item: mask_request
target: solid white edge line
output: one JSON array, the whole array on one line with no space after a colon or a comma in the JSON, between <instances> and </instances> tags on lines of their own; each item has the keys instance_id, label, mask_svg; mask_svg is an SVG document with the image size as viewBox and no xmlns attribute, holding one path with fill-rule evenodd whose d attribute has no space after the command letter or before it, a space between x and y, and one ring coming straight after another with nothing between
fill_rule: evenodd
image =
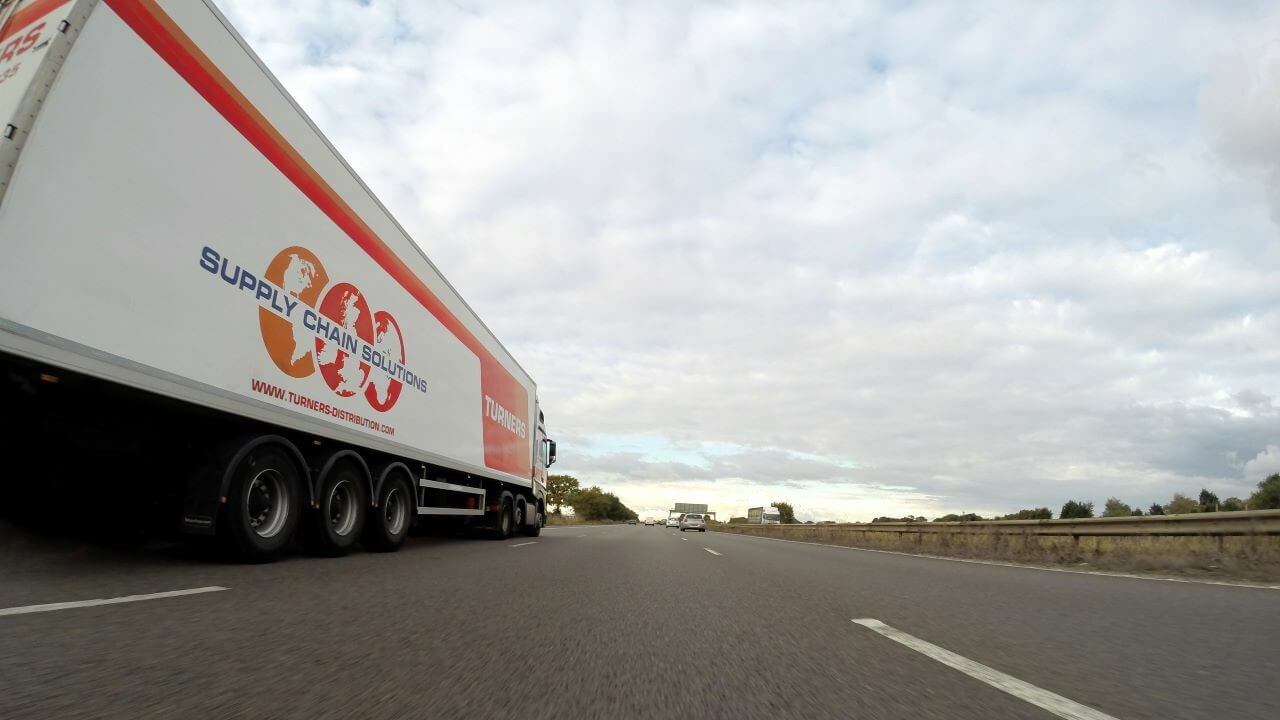
<instances>
[{"instance_id":1,"label":"solid white edge line","mask_svg":"<svg viewBox=\"0 0 1280 720\"><path fill-rule=\"evenodd\" d=\"M218 586L205 587L117 597L14 607L0 609L0 616L6 616L55 611L69 609L127 603L215 592L228 590L229 588Z\"/></svg>"},{"instance_id":2,"label":"solid white edge line","mask_svg":"<svg viewBox=\"0 0 1280 720\"><path fill-rule=\"evenodd\" d=\"M1118 720L1113 717L959 655L890 626L876 619L852 619L852 622L872 630L885 637L1006 693L1068 720Z\"/></svg>"},{"instance_id":3,"label":"solid white edge line","mask_svg":"<svg viewBox=\"0 0 1280 720\"><path fill-rule=\"evenodd\" d=\"M716 551L710 548L704 547L703 549L715 556L722 556L722 553Z\"/></svg>"},{"instance_id":4,"label":"solid white edge line","mask_svg":"<svg viewBox=\"0 0 1280 720\"><path fill-rule=\"evenodd\" d=\"M1007 562L966 558L961 558L848 546L729 532L717 531L726 536L732 536L808 545L846 550L894 555L934 560L1051 572L1151 581L1158 581L1201 585L1270 590L1280 590L1280 584L1273 585L1252 583L1190 579L1159 576L1149 576L1103 571L1074 570L1063 568L1053 568Z\"/></svg>"},{"instance_id":5,"label":"solid white edge line","mask_svg":"<svg viewBox=\"0 0 1280 720\"><path fill-rule=\"evenodd\" d=\"M513 548L526 546L528 545L537 544L537 541L528 541L530 542L525 542L514 544L508 546Z\"/></svg>"}]
</instances>

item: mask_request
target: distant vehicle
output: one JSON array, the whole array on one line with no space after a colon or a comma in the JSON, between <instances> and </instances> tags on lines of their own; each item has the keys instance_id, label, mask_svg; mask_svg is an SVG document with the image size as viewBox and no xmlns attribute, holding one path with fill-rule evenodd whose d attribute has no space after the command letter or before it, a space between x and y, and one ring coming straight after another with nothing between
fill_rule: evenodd
<instances>
[{"instance_id":1,"label":"distant vehicle","mask_svg":"<svg viewBox=\"0 0 1280 720\"><path fill-rule=\"evenodd\" d=\"M750 524L781 524L781 520L780 511L775 507L770 506L766 507L748 508L747 521Z\"/></svg>"},{"instance_id":2,"label":"distant vehicle","mask_svg":"<svg viewBox=\"0 0 1280 720\"><path fill-rule=\"evenodd\" d=\"M669 516L665 522L665 526L670 528L671 527L679 527L679 519L670 517Z\"/></svg>"},{"instance_id":3,"label":"distant vehicle","mask_svg":"<svg viewBox=\"0 0 1280 720\"><path fill-rule=\"evenodd\" d=\"M695 530L701 532L705 532L706 528L704 518L701 514L693 513L682 515L678 523L678 527L680 531L691 530Z\"/></svg>"},{"instance_id":4,"label":"distant vehicle","mask_svg":"<svg viewBox=\"0 0 1280 720\"><path fill-rule=\"evenodd\" d=\"M628 525L635 525L637 524L637 520L635 519L629 519L627 522Z\"/></svg>"},{"instance_id":5,"label":"distant vehicle","mask_svg":"<svg viewBox=\"0 0 1280 720\"><path fill-rule=\"evenodd\" d=\"M653 526L657 524L656 519L652 518L648 518L644 521L645 526Z\"/></svg>"}]
</instances>

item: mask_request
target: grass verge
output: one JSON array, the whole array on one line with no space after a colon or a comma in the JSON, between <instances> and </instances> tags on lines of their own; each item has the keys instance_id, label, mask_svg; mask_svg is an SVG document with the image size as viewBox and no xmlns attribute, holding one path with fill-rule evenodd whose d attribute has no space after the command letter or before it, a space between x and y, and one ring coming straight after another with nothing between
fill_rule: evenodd
<instances>
[{"instance_id":1,"label":"grass verge","mask_svg":"<svg viewBox=\"0 0 1280 720\"><path fill-rule=\"evenodd\" d=\"M1217 537L1207 536L1060 537L1010 533L998 534L977 534L968 532L912 533L867 531L854 526L832 525L770 525L766 526L720 525L711 529L718 531L852 547L948 557L990 560L1032 565L1209 579L1280 582L1280 537L1262 535Z\"/></svg>"}]
</instances>

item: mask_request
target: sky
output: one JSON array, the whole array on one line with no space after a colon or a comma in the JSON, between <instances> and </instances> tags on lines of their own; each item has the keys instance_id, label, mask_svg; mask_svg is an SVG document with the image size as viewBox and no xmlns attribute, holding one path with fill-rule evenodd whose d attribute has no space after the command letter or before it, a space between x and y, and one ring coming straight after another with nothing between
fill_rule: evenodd
<instances>
[{"instance_id":1,"label":"sky","mask_svg":"<svg viewBox=\"0 0 1280 720\"><path fill-rule=\"evenodd\" d=\"M419 0L215 0L257 53L535 380L561 460L553 469L615 493L641 515L662 515L675 502L704 502L724 518L775 500L789 500L802 520L866 520L879 515L991 514L1114 496L1142 508L1180 492L1241 496L1280 465L1280 11L1275 3L733 2L423 2Z\"/></svg>"}]
</instances>

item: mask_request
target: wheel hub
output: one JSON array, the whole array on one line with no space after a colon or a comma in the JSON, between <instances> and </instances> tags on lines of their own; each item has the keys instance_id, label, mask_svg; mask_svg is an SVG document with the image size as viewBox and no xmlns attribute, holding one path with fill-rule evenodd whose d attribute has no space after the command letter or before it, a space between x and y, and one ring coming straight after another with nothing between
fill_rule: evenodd
<instances>
[{"instance_id":1,"label":"wheel hub","mask_svg":"<svg viewBox=\"0 0 1280 720\"><path fill-rule=\"evenodd\" d=\"M271 538L278 534L285 524L289 511L284 479L275 469L267 469L257 474L247 485L244 507L247 524L261 538Z\"/></svg>"},{"instance_id":2,"label":"wheel hub","mask_svg":"<svg viewBox=\"0 0 1280 720\"><path fill-rule=\"evenodd\" d=\"M342 537L350 534L355 526L357 515L355 491L350 480L340 480L331 487L327 501L327 514L330 526L335 535Z\"/></svg>"},{"instance_id":3,"label":"wheel hub","mask_svg":"<svg viewBox=\"0 0 1280 720\"><path fill-rule=\"evenodd\" d=\"M393 488L388 492L384 504L384 520L387 531L392 535L398 535L402 532L406 519L407 511L402 496L397 488Z\"/></svg>"}]
</instances>

